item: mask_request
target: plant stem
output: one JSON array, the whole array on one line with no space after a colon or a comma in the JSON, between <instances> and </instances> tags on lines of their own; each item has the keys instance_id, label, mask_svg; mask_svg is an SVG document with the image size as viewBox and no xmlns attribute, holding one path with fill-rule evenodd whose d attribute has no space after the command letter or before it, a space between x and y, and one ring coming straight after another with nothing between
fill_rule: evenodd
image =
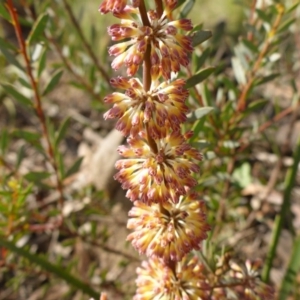
<instances>
[{"instance_id":1,"label":"plant stem","mask_svg":"<svg viewBox=\"0 0 300 300\"><path fill-rule=\"evenodd\" d=\"M26 49L26 45L24 40L22 36L22 33L17 13L12 0L7 0L6 6L9 12L12 19L12 24L14 27L20 49L20 52L23 57L25 62L26 70L28 76L33 90L34 96L34 107L42 128L42 132L47 144L47 154L50 162L54 170L55 175L56 179L57 189L59 193L60 197L59 201L61 209L63 208L64 199L63 192L63 185L59 175L58 167L56 161L53 147L51 143L46 123L46 118L42 106L37 82L33 75L30 60L27 53ZM62 220L62 214L61 217Z\"/></svg>"},{"instance_id":2,"label":"plant stem","mask_svg":"<svg viewBox=\"0 0 300 300\"><path fill-rule=\"evenodd\" d=\"M148 26L150 27L151 25L148 17L146 8L144 0L141 0L140 3L139 7L140 15L142 19L143 24L144 26Z\"/></svg>"},{"instance_id":3,"label":"plant stem","mask_svg":"<svg viewBox=\"0 0 300 300\"><path fill-rule=\"evenodd\" d=\"M156 10L159 17L160 18L162 16L163 12L163 7L162 0L155 0L156 6Z\"/></svg>"},{"instance_id":4,"label":"plant stem","mask_svg":"<svg viewBox=\"0 0 300 300\"><path fill-rule=\"evenodd\" d=\"M148 43L146 51L144 56L143 69L143 85L144 89L146 92L150 90L151 86L152 79L151 78L151 45ZM148 18L144 0L141 0L140 3L139 9L140 13L143 23L143 25L147 26L151 25ZM156 153L158 152L157 146L154 140L149 132L149 128L146 124L146 127L148 143L152 150Z\"/></svg>"},{"instance_id":5,"label":"plant stem","mask_svg":"<svg viewBox=\"0 0 300 300\"><path fill-rule=\"evenodd\" d=\"M278 4L277 8L278 14L276 18L272 27L268 33L267 38L264 45L261 50L256 60L247 80L247 84L244 86L241 92L240 96L238 100L237 109L240 113L246 109L246 101L248 94L251 89L255 79L256 74L259 69L262 62L269 50L271 45L271 42L278 28L284 13L284 9L283 5L279 4Z\"/></svg>"},{"instance_id":6,"label":"plant stem","mask_svg":"<svg viewBox=\"0 0 300 300\"><path fill-rule=\"evenodd\" d=\"M299 138L294 154L294 162L292 167L287 172L284 185L285 185L283 200L283 202L280 213L276 218L275 223L272 239L271 245L267 257L266 263L263 270L262 277L263 281L268 282L272 265L273 265L273 261L275 257L276 251L284 221L290 219L290 201L292 190L294 186L300 160L300 140Z\"/></svg>"}]
</instances>

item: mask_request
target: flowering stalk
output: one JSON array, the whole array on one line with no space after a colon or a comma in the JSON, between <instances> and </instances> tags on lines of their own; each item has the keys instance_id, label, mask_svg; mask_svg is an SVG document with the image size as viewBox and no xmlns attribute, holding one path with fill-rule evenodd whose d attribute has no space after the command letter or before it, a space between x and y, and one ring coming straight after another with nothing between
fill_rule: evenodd
<instances>
[{"instance_id":1,"label":"flowering stalk","mask_svg":"<svg viewBox=\"0 0 300 300\"><path fill-rule=\"evenodd\" d=\"M155 0L156 9L147 11L144 0L132 0L130 5L126 0L104 0L99 9L100 13L111 13L122 22L108 27L108 33L117 43L109 48L109 54L115 56L111 67L116 70L125 65L128 78L120 76L111 80L111 85L115 88L126 92L114 92L105 98L106 103L113 104L112 108L104 115L105 119L118 118L116 126L127 138L128 146L120 146L117 151L125 158L116 162L118 172L115 177L127 191L126 195L134 204L129 213L128 228L134 231L127 238L140 254L145 254L148 258L137 271L138 277L136 281L138 288L134 299L227 299L226 288L243 286L242 292L246 293L246 288L252 280L252 273L241 281L220 282L218 273L207 275L204 265L199 262L197 258L189 255L192 250L200 250L201 242L206 239L210 228L206 219L205 204L192 189L197 183L192 174L200 172L198 164L202 157L198 150L190 146L187 141L192 136L192 132L181 133L181 124L185 122L188 108L185 103L189 94L185 87L185 80L178 78L172 80L173 74L177 74L181 67L186 67L189 62L189 56L193 50L191 36L182 33L194 29L189 19L173 20L172 13L177 4L177 0ZM143 78L133 77L143 64ZM262 288L259 292L253 292L254 297L262 295L266 290ZM231 276L238 279L238 271ZM213 283L218 288L214 291Z\"/></svg>"}]
</instances>

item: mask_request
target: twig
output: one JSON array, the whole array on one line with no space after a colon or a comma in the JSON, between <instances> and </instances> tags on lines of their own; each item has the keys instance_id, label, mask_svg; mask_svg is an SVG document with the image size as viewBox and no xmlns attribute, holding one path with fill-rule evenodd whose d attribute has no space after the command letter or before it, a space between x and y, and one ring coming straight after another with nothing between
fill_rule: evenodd
<instances>
[{"instance_id":1,"label":"twig","mask_svg":"<svg viewBox=\"0 0 300 300\"><path fill-rule=\"evenodd\" d=\"M249 19L249 23L250 25L254 25L255 21L255 17L254 19L255 14L256 4L257 4L257 0L253 0L251 7L250 17ZM253 36L254 36L252 31L249 31L247 34L247 38L250 42L251 41L253 40Z\"/></svg>"},{"instance_id":2,"label":"twig","mask_svg":"<svg viewBox=\"0 0 300 300\"><path fill-rule=\"evenodd\" d=\"M107 244L100 243L96 241L92 240L89 239L84 236L80 235L78 232L74 231L73 231L68 228L63 227L62 230L62 231L66 231L68 234L70 236L82 239L85 242L100 248L106 251L123 257L126 258L131 261L140 262L140 259L136 257L119 250L116 249L106 245Z\"/></svg>"},{"instance_id":3,"label":"twig","mask_svg":"<svg viewBox=\"0 0 300 300\"><path fill-rule=\"evenodd\" d=\"M68 0L63 0L63 3L66 10L74 27L76 30L83 44L94 63L97 68L101 74L108 84L109 86L110 84L110 78L106 71L105 70L100 64L94 52L91 47L91 46L86 39L82 31L82 30L77 21L70 6L67 1Z\"/></svg>"},{"instance_id":4,"label":"twig","mask_svg":"<svg viewBox=\"0 0 300 300\"><path fill-rule=\"evenodd\" d=\"M42 132L47 144L47 149L46 149L49 160L54 170L55 175L56 179L57 189L60 195L59 202L61 209L63 206L64 201L63 190L63 185L60 179L58 169L57 163L55 158L53 146L52 146L49 135L46 123L46 118L42 107L41 100L36 79L34 77L31 66L30 60L27 53L26 46L25 42L22 36L22 33L17 13L12 0L7 0L6 6L12 19L12 23L14 27L20 49L20 52L24 59L27 73L33 90L34 96L34 108L39 119L42 128Z\"/></svg>"},{"instance_id":5,"label":"twig","mask_svg":"<svg viewBox=\"0 0 300 300\"><path fill-rule=\"evenodd\" d=\"M247 84L243 87L237 103L237 111L241 112L245 110L246 108L246 99L250 90L255 79L256 74L265 56L268 52L270 48L272 39L273 38L278 27L280 23L284 13L284 9L283 5L278 4L277 8L278 10L278 14L270 31L268 34L267 38L264 45L261 50L256 60L247 80Z\"/></svg>"}]
</instances>

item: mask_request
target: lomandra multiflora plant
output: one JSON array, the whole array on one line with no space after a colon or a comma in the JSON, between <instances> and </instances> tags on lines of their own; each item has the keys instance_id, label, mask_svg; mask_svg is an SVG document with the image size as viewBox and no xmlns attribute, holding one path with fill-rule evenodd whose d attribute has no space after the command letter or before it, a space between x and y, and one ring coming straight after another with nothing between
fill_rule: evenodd
<instances>
[{"instance_id":1,"label":"lomandra multiflora plant","mask_svg":"<svg viewBox=\"0 0 300 300\"><path fill-rule=\"evenodd\" d=\"M198 299L273 299L272 289L260 281L258 275L259 262L239 264L234 262L226 255L220 257L215 269L211 270L201 257L201 243L206 240L210 229L206 216L206 206L197 192L193 189L197 183L193 175L200 172L199 163L202 159L201 152L189 145L189 139L194 135L191 131L183 132L182 125L187 119L188 107L186 102L189 95L185 79L178 76L181 67L187 67L193 48L193 37L198 35L189 19L176 19L174 11L180 3L175 0L158 0L145 2L144 0L106 0L100 5L99 12L104 13L110 12L120 21L108 28L108 33L116 43L109 48L109 54L115 57L112 62L112 67L115 71L122 67L126 67L127 77L121 76L111 79L111 84L117 91L105 97L106 103L114 105L105 115L105 119L118 118L116 126L127 138L127 146L120 146L118 151L124 158L116 162L117 173L115 177L127 191L126 195L134 204L129 213L128 228L132 230L127 238L139 253L148 257L137 270L137 289L134 300L161 299L179 300Z\"/></svg>"}]
</instances>

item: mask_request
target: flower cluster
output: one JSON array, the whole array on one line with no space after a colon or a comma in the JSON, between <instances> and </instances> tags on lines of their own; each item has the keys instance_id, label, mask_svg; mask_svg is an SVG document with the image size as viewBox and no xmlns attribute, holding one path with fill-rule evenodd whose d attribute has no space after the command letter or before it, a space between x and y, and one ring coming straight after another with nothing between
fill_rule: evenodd
<instances>
[{"instance_id":1,"label":"flower cluster","mask_svg":"<svg viewBox=\"0 0 300 300\"><path fill-rule=\"evenodd\" d=\"M192 172L199 172L199 167L197 163L202 157L198 151L190 146L180 132L176 131L171 133L164 138L153 142L152 148L148 143L146 132L140 132L141 136L128 138L129 148L125 146L120 146L118 150L121 156L128 158L117 161L116 167L119 171L114 178L122 183L122 187L127 190L127 197L134 201L139 200L145 203L164 203L170 200L176 203L180 196L186 194L187 189L195 186L197 182L192 176Z\"/></svg>"},{"instance_id":2,"label":"flower cluster","mask_svg":"<svg viewBox=\"0 0 300 300\"><path fill-rule=\"evenodd\" d=\"M108 29L108 34L111 36L113 41L124 41L109 48L109 54L117 57L112 61L112 68L117 70L124 64L127 68L127 76L134 76L143 60L147 49L151 49L151 75L156 78L161 74L166 79L170 79L171 72L178 72L181 66L187 66L189 62L188 54L193 50L191 37L180 33L181 30L190 31L193 27L190 20L186 19L176 20L170 20L169 15L170 11L175 7L176 1L166 1L165 10L161 16L154 10L150 10L147 15L148 24L144 24L136 4L132 6L126 5L126 1L106 1L101 6L99 10L104 13L112 9L115 17L121 19L121 23L112 25Z\"/></svg>"},{"instance_id":3,"label":"flower cluster","mask_svg":"<svg viewBox=\"0 0 300 300\"><path fill-rule=\"evenodd\" d=\"M210 229L206 223L206 219L204 203L198 200L196 193L191 193L185 197L181 197L178 203L167 202L160 207L159 204L152 203L150 206L138 201L135 202L133 207L129 213L128 228L135 231L128 236L128 239L141 254L145 254L149 257L159 257L166 261L172 260L177 261L181 261L183 257L193 249L200 249L200 242L207 237L206 232Z\"/></svg>"},{"instance_id":4,"label":"flower cluster","mask_svg":"<svg viewBox=\"0 0 300 300\"><path fill-rule=\"evenodd\" d=\"M129 78L119 77L111 80L111 85L116 88L126 90L126 93L114 93L105 97L105 102L114 105L104 116L105 119L118 118L116 128L126 136L130 135L135 136L147 127L153 139L161 138L167 136L167 128L170 128L174 131L179 131L181 123L186 122L186 115L188 108L185 103L188 96L188 92L184 87L185 81L181 79L174 80L173 82L163 82L153 81L149 91L145 91L142 84L138 78Z\"/></svg>"}]
</instances>

